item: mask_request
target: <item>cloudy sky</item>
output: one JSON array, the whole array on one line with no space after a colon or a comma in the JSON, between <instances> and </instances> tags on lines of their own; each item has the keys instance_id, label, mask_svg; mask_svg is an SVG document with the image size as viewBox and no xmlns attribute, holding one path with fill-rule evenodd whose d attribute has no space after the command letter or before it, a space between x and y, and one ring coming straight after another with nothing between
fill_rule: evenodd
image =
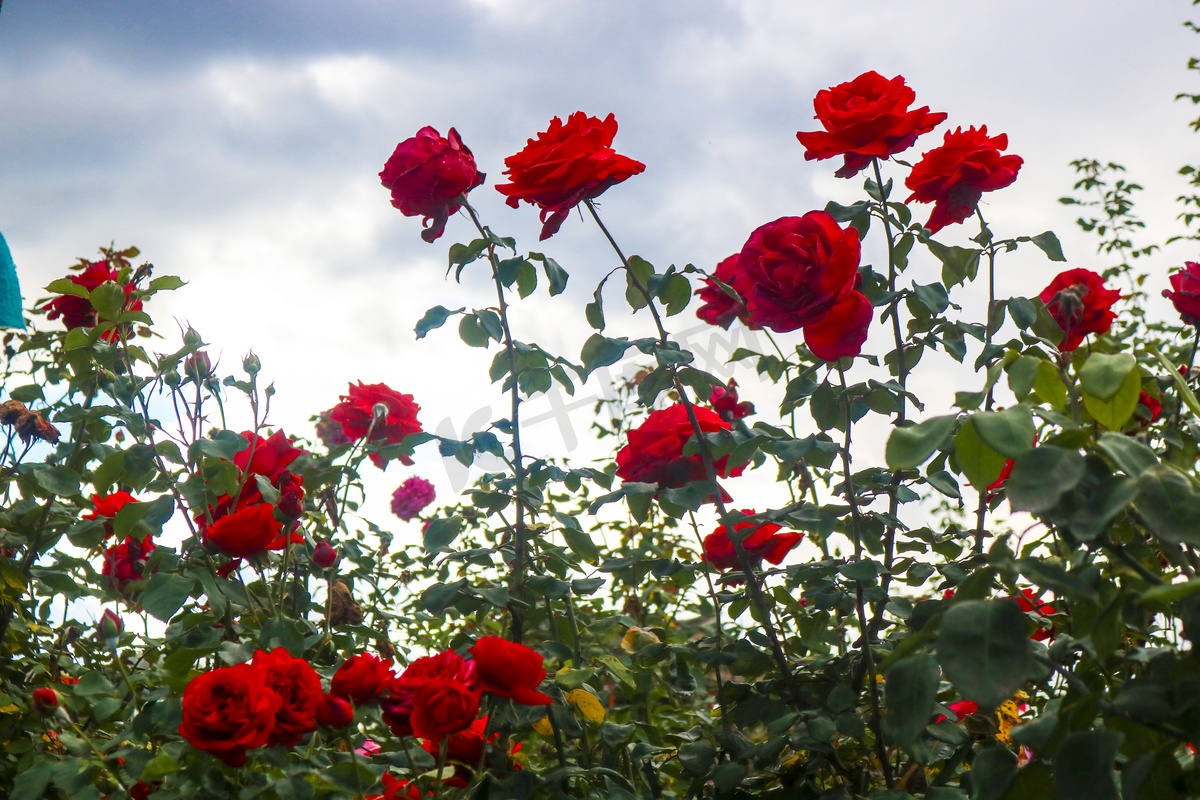
<instances>
[{"instance_id":1,"label":"cloudy sky","mask_svg":"<svg viewBox=\"0 0 1200 800\"><path fill-rule=\"evenodd\" d=\"M6 0L0 15L0 227L16 258L27 303L74 261L108 242L138 245L160 274L179 274L190 285L149 309L167 332L186 321L199 329L231 370L252 347L279 390L271 421L307 435L309 415L334 403L349 381L382 382L417 396L426 428L453 436L501 415L501 402L482 374L491 356L459 344L451 327L416 342L411 328L429 305L480 307L492 301L483 269L465 272L463 286L444 279L446 245L471 237L466 219L452 219L442 240L430 246L419 239L420 223L392 209L376 175L396 144L426 125L456 127L490 178L472 197L491 227L557 259L573 276L563 299L531 298L514 312L516 335L575 358L588 331L580 312L599 278L616 263L595 227L575 216L539 247L536 211L508 209L491 187L501 180L502 162L557 115L615 113L621 127L615 147L646 164L646 172L603 196L602 213L625 249L658 264L711 265L739 249L750 231L766 221L857 198L862 184L833 178L833 162L805 162L794 133L813 129L812 96L869 69L906 77L923 105L949 113L949 126L987 124L991 132L1006 132L1025 164L1016 185L987 199L986 215L1001 236L1058 231L1072 266L1102 268L1091 243L1073 230L1074 213L1055 202L1074 181L1068 162L1082 156L1122 162L1143 185L1148 242L1173 234L1179 165L1200 160L1200 141L1186 126L1197 108L1171 100L1177 92L1200 90L1185 64L1200 42L1181 25L1193 8L1183 0L1133 4L1123 0L1005 0L818 3L795 0L405 0L148 2L144 0ZM532 404L534 452L561 452L586 439L590 402L554 419L548 400ZM1001 294L1034 295L1058 270L1031 248L1003 260L998 281ZM463 478L424 451L415 470L437 481L445 497ZM739 371L746 395L769 407L773 393ZM1195 256L1179 244L1152 264L1160 271ZM408 473L396 466L377 479L378 501ZM927 260L915 262L908 277L928 283L937 271ZM647 336L649 321L637 316L618 332ZM960 227L938 237L959 244L975 231ZM673 322L676 332L695 325L691 310ZM918 144L917 152L939 143L945 126ZM968 305L981 297L969 289L955 299ZM878 437L862 456L878 455Z\"/></svg>"}]
</instances>

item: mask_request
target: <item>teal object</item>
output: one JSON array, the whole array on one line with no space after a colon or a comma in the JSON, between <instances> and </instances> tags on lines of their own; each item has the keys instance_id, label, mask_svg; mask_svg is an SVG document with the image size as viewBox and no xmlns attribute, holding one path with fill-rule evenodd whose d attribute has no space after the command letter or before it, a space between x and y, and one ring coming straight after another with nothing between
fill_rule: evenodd
<instances>
[{"instance_id":1,"label":"teal object","mask_svg":"<svg viewBox=\"0 0 1200 800\"><path fill-rule=\"evenodd\" d=\"M15 264L10 251L1 233L0 236L0 327L25 329L25 323L23 315L22 298Z\"/></svg>"}]
</instances>

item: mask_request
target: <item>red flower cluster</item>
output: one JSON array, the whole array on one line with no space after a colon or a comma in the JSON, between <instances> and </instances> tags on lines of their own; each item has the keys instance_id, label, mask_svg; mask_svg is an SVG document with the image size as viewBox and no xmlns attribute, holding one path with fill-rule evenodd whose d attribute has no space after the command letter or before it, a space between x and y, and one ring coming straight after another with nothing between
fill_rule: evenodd
<instances>
[{"instance_id":1,"label":"red flower cluster","mask_svg":"<svg viewBox=\"0 0 1200 800\"><path fill-rule=\"evenodd\" d=\"M319 676L305 660L291 657L282 647L271 652L257 651L251 663L219 668L197 676L189 682L184 692L180 735L195 747L209 752L231 766L238 767L245 763L247 751L266 745L281 744L291 748L316 727L316 713L323 696Z\"/></svg>"},{"instance_id":2,"label":"red flower cluster","mask_svg":"<svg viewBox=\"0 0 1200 800\"><path fill-rule=\"evenodd\" d=\"M725 387L714 387L708 402L721 418L728 422L743 418L753 413L755 409L754 405L747 401L739 401L737 390L737 382L731 378Z\"/></svg>"},{"instance_id":3,"label":"red flower cluster","mask_svg":"<svg viewBox=\"0 0 1200 800\"><path fill-rule=\"evenodd\" d=\"M67 330L83 327L94 327L100 322L97 313L89 299L73 295L64 294L50 300L40 308L47 312L47 320L53 320L61 317ZM71 282L90 291L109 281L117 282L119 278L119 270L110 266L105 260L91 263L79 273L67 276ZM135 287L132 283L123 286L127 300L122 311L138 310L142 309L142 301L135 299L130 302L129 298ZM104 334L102 338L111 341L116 338L116 330Z\"/></svg>"},{"instance_id":4,"label":"red flower cluster","mask_svg":"<svg viewBox=\"0 0 1200 800\"><path fill-rule=\"evenodd\" d=\"M208 516L201 514L195 517L205 542L234 558L251 557L264 550L282 550L288 543L302 541L303 537L294 532L297 518L303 513L302 501L304 496L301 478L288 471L287 467L306 452L293 444L280 429L266 439L248 430L242 434L251 443L248 448L236 454L233 460L242 475L241 490L236 498L229 495L220 496L215 507L209 507ZM266 502L255 476L263 476L280 494L277 505Z\"/></svg>"},{"instance_id":5,"label":"red flower cluster","mask_svg":"<svg viewBox=\"0 0 1200 800\"><path fill-rule=\"evenodd\" d=\"M743 546L751 558L756 561L764 559L775 565L780 564L787 553L802 540L803 534L796 532L780 533L782 526L772 523L756 523L749 521L734 523L734 531L741 531L750 528L756 529L742 540ZM727 526L721 525L704 539L704 560L710 562L719 570L724 571L741 568L733 541L729 538ZM753 515L755 511L741 510L742 514Z\"/></svg>"},{"instance_id":6,"label":"red flower cluster","mask_svg":"<svg viewBox=\"0 0 1200 800\"><path fill-rule=\"evenodd\" d=\"M114 531L110 522L126 504L140 502L129 493L125 491L117 491L106 495L97 494L92 496L93 511L83 515L83 519L92 520L105 519L104 528L106 538L113 535Z\"/></svg>"},{"instance_id":7,"label":"red flower cluster","mask_svg":"<svg viewBox=\"0 0 1200 800\"><path fill-rule=\"evenodd\" d=\"M1186 325L1200 326L1200 263L1192 262L1185 262L1184 267L1180 270L1171 274L1169 278L1172 290L1163 290L1162 295L1170 300Z\"/></svg>"},{"instance_id":8,"label":"red flower cluster","mask_svg":"<svg viewBox=\"0 0 1200 800\"><path fill-rule=\"evenodd\" d=\"M873 71L868 71L851 81L819 91L814 100L815 117L825 130L812 132L797 132L797 139L806 147L805 160L822 160L843 155L844 165L835 173L838 177L849 178L857 174L875 158L887 158L910 147L919 135L929 132L947 118L943 112L930 112L928 106L909 111L916 95L901 75L889 80Z\"/></svg>"},{"instance_id":9,"label":"red flower cluster","mask_svg":"<svg viewBox=\"0 0 1200 800\"><path fill-rule=\"evenodd\" d=\"M615 152L611 146L619 125L611 113L603 120L580 111L571 114L565 124L557 117L552 118L548 129L529 141L520 152L505 159L505 173L511 182L495 186L506 198L507 205L517 209L521 200L540 207L543 226L539 239L544 240L556 233L571 211L579 202L597 197L610 187L644 171L644 164Z\"/></svg>"},{"instance_id":10,"label":"red flower cluster","mask_svg":"<svg viewBox=\"0 0 1200 800\"><path fill-rule=\"evenodd\" d=\"M616 454L617 476L626 481L656 483L662 488L679 488L690 482L707 479L701 455L683 457L683 448L694 432L685 407L681 404L675 404L667 408L654 411L637 427L628 431L628 443ZM709 433L729 429L731 425L709 409L697 406L693 409L702 432ZM744 465L727 471L726 467L727 457L723 457L714 464L718 477L736 477L742 473Z\"/></svg>"},{"instance_id":11,"label":"red flower cluster","mask_svg":"<svg viewBox=\"0 0 1200 800\"><path fill-rule=\"evenodd\" d=\"M156 547L151 540L151 536L147 536L140 540L127 536L124 541L106 549L103 555L102 575L108 579L110 587L119 594L128 599L130 584L146 579L145 568L152 552Z\"/></svg>"},{"instance_id":12,"label":"red flower cluster","mask_svg":"<svg viewBox=\"0 0 1200 800\"><path fill-rule=\"evenodd\" d=\"M390 191L392 205L406 216L424 216L421 238L431 243L442 235L449 216L459 210L458 198L483 183L485 176L478 171L472 153L462 142L456 130L451 127L447 137L442 137L435 128L426 126L413 137L399 143L379 175L382 185Z\"/></svg>"},{"instance_id":13,"label":"red flower cluster","mask_svg":"<svg viewBox=\"0 0 1200 800\"><path fill-rule=\"evenodd\" d=\"M997 190L1013 183L1023 162L1021 156L1000 154L1008 145L1006 133L989 138L986 125L976 130L973 126L964 132L961 128L945 134L943 145L925 153L906 179L905 184L913 193L905 202L935 203L930 218L925 227L934 233L950 224L962 222L973 214L983 192Z\"/></svg>"},{"instance_id":14,"label":"red flower cluster","mask_svg":"<svg viewBox=\"0 0 1200 800\"><path fill-rule=\"evenodd\" d=\"M1106 334L1117 315L1111 308L1120 297L1120 291L1107 289L1100 274L1084 269L1071 269L1058 274L1039 296L1051 315L1064 331L1064 339L1059 345L1060 352L1069 352L1075 350L1089 334Z\"/></svg>"},{"instance_id":15,"label":"red flower cluster","mask_svg":"<svg viewBox=\"0 0 1200 800\"><path fill-rule=\"evenodd\" d=\"M329 419L342 425L343 432L351 440L364 439L370 431L370 441L383 441L389 444L399 444L410 434L424 430L416 417L421 408L410 395L397 392L382 383L366 385L359 381L357 386L352 384L348 388L348 394L340 397L341 402L329 411ZM381 404L386 408L386 416L376 421L374 415L374 407ZM370 458L380 469L385 468L387 462L374 452ZM412 458L401 456L400 461L407 466L413 464Z\"/></svg>"}]
</instances>

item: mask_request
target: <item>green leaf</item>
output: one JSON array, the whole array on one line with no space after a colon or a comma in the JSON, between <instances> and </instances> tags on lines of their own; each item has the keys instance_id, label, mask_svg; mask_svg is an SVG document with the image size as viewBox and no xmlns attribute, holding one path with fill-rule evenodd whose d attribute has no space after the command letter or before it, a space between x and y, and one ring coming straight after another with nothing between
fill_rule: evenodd
<instances>
[{"instance_id":1,"label":"green leaf","mask_svg":"<svg viewBox=\"0 0 1200 800\"><path fill-rule=\"evenodd\" d=\"M669 277L659 295L665 305L666 314L668 317L676 315L686 309L693 295L691 285L686 276L677 273Z\"/></svg>"},{"instance_id":2,"label":"green leaf","mask_svg":"<svg viewBox=\"0 0 1200 800\"><path fill-rule=\"evenodd\" d=\"M886 718L889 736L901 746L910 751L917 745L933 711L941 673L936 657L930 653L898 661L886 673L885 692L888 714Z\"/></svg>"},{"instance_id":3,"label":"green leaf","mask_svg":"<svg viewBox=\"0 0 1200 800\"><path fill-rule=\"evenodd\" d=\"M1110 400L1122 389L1130 373L1137 368L1136 360L1133 356L1125 353L1115 354L1094 353L1087 358L1079 371L1081 390L1099 400Z\"/></svg>"},{"instance_id":4,"label":"green leaf","mask_svg":"<svg viewBox=\"0 0 1200 800\"><path fill-rule=\"evenodd\" d=\"M451 310L439 305L427 310L424 315L415 327L416 338L421 339L430 331L441 327L450 316L463 312L465 308L460 308L456 310Z\"/></svg>"},{"instance_id":5,"label":"green leaf","mask_svg":"<svg viewBox=\"0 0 1200 800\"><path fill-rule=\"evenodd\" d=\"M47 759L33 762L31 766L21 769L14 777L9 800L40 800L44 797L53 773L55 762Z\"/></svg>"},{"instance_id":6,"label":"green leaf","mask_svg":"<svg viewBox=\"0 0 1200 800\"><path fill-rule=\"evenodd\" d=\"M569 278L568 273L553 259L540 253L531 252L528 257L542 262L545 275L549 284L549 292L551 296L556 296L564 291Z\"/></svg>"},{"instance_id":7,"label":"green leaf","mask_svg":"<svg viewBox=\"0 0 1200 800\"><path fill-rule=\"evenodd\" d=\"M1055 757L1054 776L1061 800L1120 800L1114 774L1115 757L1123 739L1121 732L1110 730L1089 730L1075 732L1066 736L1059 748Z\"/></svg>"},{"instance_id":8,"label":"green leaf","mask_svg":"<svg viewBox=\"0 0 1200 800\"><path fill-rule=\"evenodd\" d=\"M1146 470L1158 465L1158 459L1156 454L1150 447L1134 438L1117 433L1106 432L1098 440L1098 448L1107 455L1128 475L1136 478Z\"/></svg>"},{"instance_id":9,"label":"green leaf","mask_svg":"<svg viewBox=\"0 0 1200 800\"><path fill-rule=\"evenodd\" d=\"M1006 369L1010 388L1019 400L1024 400L1033 389L1038 373L1039 367L1044 361L1032 356L1021 356L1010 364Z\"/></svg>"},{"instance_id":10,"label":"green leaf","mask_svg":"<svg viewBox=\"0 0 1200 800\"><path fill-rule=\"evenodd\" d=\"M937 645L938 658L947 677L964 698L974 701L983 709L993 709L1016 693L1037 671L1026 629L1028 620L1016 602L1006 599L985 601L964 601L951 606L942 619Z\"/></svg>"},{"instance_id":11,"label":"green leaf","mask_svg":"<svg viewBox=\"0 0 1200 800\"><path fill-rule=\"evenodd\" d=\"M1146 470L1138 478L1139 492L1135 505L1142 518L1154 534L1171 543L1200 546L1200 498L1187 477L1173 468L1163 465Z\"/></svg>"},{"instance_id":12,"label":"green leaf","mask_svg":"<svg viewBox=\"0 0 1200 800\"><path fill-rule=\"evenodd\" d=\"M461 340L469 346L474 347L487 348L490 339L487 332L481 324L479 317L474 314L466 314L460 322L459 327L459 335Z\"/></svg>"},{"instance_id":13,"label":"green leaf","mask_svg":"<svg viewBox=\"0 0 1200 800\"><path fill-rule=\"evenodd\" d=\"M168 753L160 750L158 754L144 765L140 780L147 782L158 781L167 775L178 771L179 767L175 759Z\"/></svg>"},{"instance_id":14,"label":"green leaf","mask_svg":"<svg viewBox=\"0 0 1200 800\"><path fill-rule=\"evenodd\" d=\"M1111 399L1100 399L1086 391L1082 395L1084 407L1097 422L1106 428L1113 431L1119 430L1132 416L1136 408L1141 389L1141 377L1140 372L1136 367L1126 375L1124 382Z\"/></svg>"},{"instance_id":15,"label":"green leaf","mask_svg":"<svg viewBox=\"0 0 1200 800\"><path fill-rule=\"evenodd\" d=\"M644 291L649 292L649 282L654 273L654 266L638 256L629 256L628 262L629 268L626 272L627 285L626 292L626 299L632 309L637 310L646 306L648 301ZM642 288L638 289L639 283Z\"/></svg>"},{"instance_id":16,"label":"green leaf","mask_svg":"<svg viewBox=\"0 0 1200 800\"><path fill-rule=\"evenodd\" d=\"M971 800L1003 800L1017 777L1017 756L1006 748L994 746L977 751L970 771Z\"/></svg>"},{"instance_id":17,"label":"green leaf","mask_svg":"<svg viewBox=\"0 0 1200 800\"><path fill-rule=\"evenodd\" d=\"M931 252L942 264L942 282L948 288L961 284L968 279L974 280L978 272L979 260L982 251L977 249L969 249L953 246L947 246L930 239L924 242Z\"/></svg>"},{"instance_id":18,"label":"green leaf","mask_svg":"<svg viewBox=\"0 0 1200 800\"><path fill-rule=\"evenodd\" d=\"M1037 306L1032 299L1023 297L1013 297L1008 300L1008 311L1014 323L1022 330L1031 328L1037 320Z\"/></svg>"},{"instance_id":19,"label":"green leaf","mask_svg":"<svg viewBox=\"0 0 1200 800\"><path fill-rule=\"evenodd\" d=\"M188 284L177 276L166 275L153 279L148 286L148 291L153 292L176 290Z\"/></svg>"},{"instance_id":20,"label":"green leaf","mask_svg":"<svg viewBox=\"0 0 1200 800\"><path fill-rule=\"evenodd\" d=\"M1031 241L1044 252L1051 261L1060 262L1066 261L1062 251L1061 245L1056 235L1051 231L1046 231L1035 236L1031 237Z\"/></svg>"},{"instance_id":21,"label":"green leaf","mask_svg":"<svg viewBox=\"0 0 1200 800\"><path fill-rule=\"evenodd\" d=\"M90 291L85 287L70 280L70 278L61 278L53 281L43 288L47 291L54 294L69 295L87 299Z\"/></svg>"},{"instance_id":22,"label":"green leaf","mask_svg":"<svg viewBox=\"0 0 1200 800\"><path fill-rule=\"evenodd\" d=\"M1200 580L1194 579L1182 583L1164 584L1153 587L1141 593L1137 601L1141 604L1158 603L1171 603L1191 595L1200 590Z\"/></svg>"},{"instance_id":23,"label":"green leaf","mask_svg":"<svg viewBox=\"0 0 1200 800\"><path fill-rule=\"evenodd\" d=\"M994 450L982 440L975 427L972 417L964 422L954 440L955 456L958 464L973 487L981 489L990 485L999 477L1006 461L1005 457Z\"/></svg>"},{"instance_id":24,"label":"green leaf","mask_svg":"<svg viewBox=\"0 0 1200 800\"><path fill-rule=\"evenodd\" d=\"M562 533L568 546L573 553L583 560L593 565L598 563L600 558L599 549L588 533L568 527L563 527Z\"/></svg>"},{"instance_id":25,"label":"green leaf","mask_svg":"<svg viewBox=\"0 0 1200 800\"><path fill-rule=\"evenodd\" d=\"M1066 409L1068 401L1068 391L1059 372L1051 363L1040 360L1033 386L1033 391L1040 400L1048 404L1053 408L1061 411Z\"/></svg>"},{"instance_id":26,"label":"green leaf","mask_svg":"<svg viewBox=\"0 0 1200 800\"><path fill-rule=\"evenodd\" d=\"M1016 458L1032 448L1035 437L1035 431L1029 407L1019 404L1002 411L980 412L970 417L981 440L995 451L1008 458Z\"/></svg>"},{"instance_id":27,"label":"green leaf","mask_svg":"<svg viewBox=\"0 0 1200 800\"><path fill-rule=\"evenodd\" d=\"M422 535L424 550L429 553L435 553L450 549L449 545L456 539L462 528L462 521L457 517L436 517L430 521Z\"/></svg>"},{"instance_id":28,"label":"green leaf","mask_svg":"<svg viewBox=\"0 0 1200 800\"><path fill-rule=\"evenodd\" d=\"M9 398L24 403L30 403L35 401L44 400L44 395L41 386L36 384L18 386L9 392Z\"/></svg>"},{"instance_id":29,"label":"green leaf","mask_svg":"<svg viewBox=\"0 0 1200 800\"><path fill-rule=\"evenodd\" d=\"M117 317L126 301L126 293L122 286L112 281L106 281L91 291L88 299L100 318L111 320Z\"/></svg>"},{"instance_id":30,"label":"green leaf","mask_svg":"<svg viewBox=\"0 0 1200 800\"><path fill-rule=\"evenodd\" d=\"M67 466L61 465L47 467L40 465L33 473L34 479L39 486L57 496L73 496L79 493L79 476Z\"/></svg>"},{"instance_id":31,"label":"green leaf","mask_svg":"<svg viewBox=\"0 0 1200 800\"><path fill-rule=\"evenodd\" d=\"M151 577L140 600L141 608L165 623L170 620L191 595L194 582L188 578L168 572L158 572Z\"/></svg>"},{"instance_id":32,"label":"green leaf","mask_svg":"<svg viewBox=\"0 0 1200 800\"><path fill-rule=\"evenodd\" d=\"M625 352L632 344L623 337L619 339L613 339L597 334L592 334L584 344L580 356L585 372L589 374L599 367L612 365L623 358Z\"/></svg>"},{"instance_id":33,"label":"green leaf","mask_svg":"<svg viewBox=\"0 0 1200 800\"><path fill-rule=\"evenodd\" d=\"M952 431L957 419L957 415L947 415L933 418L905 428L894 428L888 440L885 451L887 466L892 470L918 467L930 457Z\"/></svg>"},{"instance_id":34,"label":"green leaf","mask_svg":"<svg viewBox=\"0 0 1200 800\"><path fill-rule=\"evenodd\" d=\"M1179 371L1179 367L1168 359L1153 345L1146 348L1165 369L1168 376L1172 379L1179 394L1185 405L1196 415L1200 417L1200 403Z\"/></svg>"},{"instance_id":35,"label":"green leaf","mask_svg":"<svg viewBox=\"0 0 1200 800\"><path fill-rule=\"evenodd\" d=\"M706 774L716 760L716 749L706 741L702 741L691 742L681 745L678 750L678 759L685 772L694 776L700 776Z\"/></svg>"},{"instance_id":36,"label":"green leaf","mask_svg":"<svg viewBox=\"0 0 1200 800\"><path fill-rule=\"evenodd\" d=\"M1032 450L1015 460L1013 470L1005 484L1005 492L1014 511L1028 511L1036 514L1044 512L1054 507L1064 493L1074 488L1085 475L1085 460L1078 452L1047 445Z\"/></svg>"}]
</instances>

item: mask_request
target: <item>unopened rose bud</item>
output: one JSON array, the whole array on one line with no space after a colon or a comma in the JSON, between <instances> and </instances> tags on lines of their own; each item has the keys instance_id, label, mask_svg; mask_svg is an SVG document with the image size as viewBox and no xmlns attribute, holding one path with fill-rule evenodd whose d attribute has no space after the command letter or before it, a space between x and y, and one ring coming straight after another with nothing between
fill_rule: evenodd
<instances>
[{"instance_id":1,"label":"unopened rose bud","mask_svg":"<svg viewBox=\"0 0 1200 800\"><path fill-rule=\"evenodd\" d=\"M202 338L198 331L189 326L183 335L183 342L185 346L198 346L203 344Z\"/></svg>"},{"instance_id":2,"label":"unopened rose bud","mask_svg":"<svg viewBox=\"0 0 1200 800\"><path fill-rule=\"evenodd\" d=\"M100 638L114 645L116 640L123 631L123 622L120 616L110 609L106 609L97 624L97 633Z\"/></svg>"},{"instance_id":3,"label":"unopened rose bud","mask_svg":"<svg viewBox=\"0 0 1200 800\"><path fill-rule=\"evenodd\" d=\"M48 716L54 713L59 704L58 694L53 689L45 688L39 688L34 691L32 695L32 706L36 713L43 716Z\"/></svg>"},{"instance_id":4,"label":"unopened rose bud","mask_svg":"<svg viewBox=\"0 0 1200 800\"><path fill-rule=\"evenodd\" d=\"M168 372L163 375L163 382L168 386L172 388L179 386L181 382L181 378L179 374L174 372Z\"/></svg>"},{"instance_id":5,"label":"unopened rose bud","mask_svg":"<svg viewBox=\"0 0 1200 800\"><path fill-rule=\"evenodd\" d=\"M254 376L261 370L261 363L258 357L252 352L243 359L243 368L247 374Z\"/></svg>"},{"instance_id":6,"label":"unopened rose bud","mask_svg":"<svg viewBox=\"0 0 1200 800\"><path fill-rule=\"evenodd\" d=\"M354 719L354 710L351 704L345 699L328 694L325 694L316 709L316 723L323 727L341 729L352 723Z\"/></svg>"},{"instance_id":7,"label":"unopened rose bud","mask_svg":"<svg viewBox=\"0 0 1200 800\"><path fill-rule=\"evenodd\" d=\"M328 569L334 566L338 560L338 553L327 541L320 541L315 548L312 557L312 562L321 569Z\"/></svg>"},{"instance_id":8,"label":"unopened rose bud","mask_svg":"<svg viewBox=\"0 0 1200 800\"><path fill-rule=\"evenodd\" d=\"M207 354L201 351L189 355L184 361L184 373L190 380L196 383L200 383L211 376L213 372L211 362Z\"/></svg>"}]
</instances>

